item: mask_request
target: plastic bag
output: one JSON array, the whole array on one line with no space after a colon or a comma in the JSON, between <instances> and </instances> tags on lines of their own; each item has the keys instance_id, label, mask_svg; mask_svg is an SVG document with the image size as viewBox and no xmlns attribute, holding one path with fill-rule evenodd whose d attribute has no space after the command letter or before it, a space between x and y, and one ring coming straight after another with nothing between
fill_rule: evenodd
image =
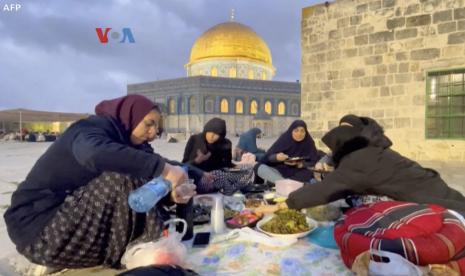
<instances>
[{"instance_id":1,"label":"plastic bag","mask_svg":"<svg viewBox=\"0 0 465 276\"><path fill-rule=\"evenodd\" d=\"M187 224L185 220L177 218L166 221L164 225L170 225L168 237L163 237L155 242L140 243L128 248L121 259L121 263L126 266L127 269L130 269L142 266L155 265L176 265L183 266L187 252L187 248L181 241L187 229ZM174 230L176 222L182 222L184 225L182 233L179 233Z\"/></svg>"},{"instance_id":2,"label":"plastic bag","mask_svg":"<svg viewBox=\"0 0 465 276\"><path fill-rule=\"evenodd\" d=\"M256 156L254 154L250 153L246 153L242 155L240 163L241 164L245 165L248 164L254 165L256 162Z\"/></svg>"},{"instance_id":3,"label":"plastic bag","mask_svg":"<svg viewBox=\"0 0 465 276\"><path fill-rule=\"evenodd\" d=\"M423 274L421 269L398 254L393 253L385 251L376 250L372 250L371 253L372 256L377 256L386 258L390 261L386 262L378 262L370 259L368 266L368 275L373 276L422 276Z\"/></svg>"},{"instance_id":4,"label":"plastic bag","mask_svg":"<svg viewBox=\"0 0 465 276\"><path fill-rule=\"evenodd\" d=\"M277 180L275 184L276 188L276 193L280 195L281 196L287 197L290 193L302 187L305 184L302 182L297 181L290 179L284 179L280 180Z\"/></svg>"}]
</instances>

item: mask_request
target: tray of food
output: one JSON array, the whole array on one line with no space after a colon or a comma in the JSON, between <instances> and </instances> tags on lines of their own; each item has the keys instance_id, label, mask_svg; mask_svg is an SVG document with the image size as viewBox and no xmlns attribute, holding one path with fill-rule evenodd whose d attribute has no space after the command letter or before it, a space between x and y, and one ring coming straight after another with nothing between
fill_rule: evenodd
<instances>
[{"instance_id":1,"label":"tray of food","mask_svg":"<svg viewBox=\"0 0 465 276\"><path fill-rule=\"evenodd\" d=\"M289 157L284 161L300 161L308 159L306 157L298 156L296 157Z\"/></svg>"},{"instance_id":2,"label":"tray of food","mask_svg":"<svg viewBox=\"0 0 465 276\"><path fill-rule=\"evenodd\" d=\"M290 209L284 209L276 212L272 215L264 218L257 223L257 229L262 232L266 234L274 237L285 238L299 238L303 237L307 235L317 228L318 224L315 220L309 218L302 213L298 211Z\"/></svg>"},{"instance_id":3,"label":"tray of food","mask_svg":"<svg viewBox=\"0 0 465 276\"><path fill-rule=\"evenodd\" d=\"M226 225L230 228L231 228L254 227L257 223L257 222L263 217L258 215L252 211L248 210L243 210L230 219L226 221Z\"/></svg>"},{"instance_id":4,"label":"tray of food","mask_svg":"<svg viewBox=\"0 0 465 276\"><path fill-rule=\"evenodd\" d=\"M240 168L237 168L233 167L234 168L223 168L223 171L233 173L238 173L244 171Z\"/></svg>"}]
</instances>

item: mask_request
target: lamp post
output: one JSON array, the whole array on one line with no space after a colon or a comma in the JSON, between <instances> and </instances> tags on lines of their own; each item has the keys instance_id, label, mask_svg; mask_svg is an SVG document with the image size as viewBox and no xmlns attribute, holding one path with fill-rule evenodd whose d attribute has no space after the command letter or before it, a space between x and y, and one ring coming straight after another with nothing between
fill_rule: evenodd
<instances>
[{"instance_id":1,"label":"lamp post","mask_svg":"<svg viewBox=\"0 0 465 276\"><path fill-rule=\"evenodd\" d=\"M19 114L19 127L20 141L23 141L22 134L22 112L20 109Z\"/></svg>"}]
</instances>

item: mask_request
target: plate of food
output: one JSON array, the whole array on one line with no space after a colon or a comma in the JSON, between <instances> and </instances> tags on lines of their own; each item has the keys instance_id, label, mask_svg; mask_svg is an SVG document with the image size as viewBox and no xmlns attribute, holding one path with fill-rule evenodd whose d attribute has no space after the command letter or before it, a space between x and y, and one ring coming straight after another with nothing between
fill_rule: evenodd
<instances>
[{"instance_id":1,"label":"plate of food","mask_svg":"<svg viewBox=\"0 0 465 276\"><path fill-rule=\"evenodd\" d=\"M276 212L272 215L264 218L257 223L257 229L262 232L266 234L274 237L283 238L301 238L307 235L313 231L317 228L318 224L315 220L309 218L302 213L298 211L290 209L284 209Z\"/></svg>"},{"instance_id":2,"label":"plate of food","mask_svg":"<svg viewBox=\"0 0 465 276\"><path fill-rule=\"evenodd\" d=\"M254 212L250 210L243 210L237 214L232 218L228 220L226 220L226 225L230 228L231 228L254 227L257 223L257 222L263 217L258 215Z\"/></svg>"},{"instance_id":3,"label":"plate of food","mask_svg":"<svg viewBox=\"0 0 465 276\"><path fill-rule=\"evenodd\" d=\"M231 168L223 168L223 171L227 172L234 173L242 172L243 170L241 168L237 168L233 167Z\"/></svg>"},{"instance_id":4,"label":"plate of food","mask_svg":"<svg viewBox=\"0 0 465 276\"><path fill-rule=\"evenodd\" d=\"M305 160L308 158L306 157L290 157L284 161L300 161Z\"/></svg>"},{"instance_id":5,"label":"plate of food","mask_svg":"<svg viewBox=\"0 0 465 276\"><path fill-rule=\"evenodd\" d=\"M205 224L210 222L210 220L211 206L194 204L193 209L193 223L196 225Z\"/></svg>"},{"instance_id":6,"label":"plate of food","mask_svg":"<svg viewBox=\"0 0 465 276\"><path fill-rule=\"evenodd\" d=\"M261 193L265 191L267 187L261 184L250 184L252 185L248 185L241 189L242 192L245 193Z\"/></svg>"}]
</instances>

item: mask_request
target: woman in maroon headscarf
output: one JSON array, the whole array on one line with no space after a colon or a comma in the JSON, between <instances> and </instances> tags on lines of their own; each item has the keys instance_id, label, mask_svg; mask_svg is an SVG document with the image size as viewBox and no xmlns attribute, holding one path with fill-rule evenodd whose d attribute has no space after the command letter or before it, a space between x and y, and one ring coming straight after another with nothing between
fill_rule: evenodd
<instances>
[{"instance_id":1,"label":"woman in maroon headscarf","mask_svg":"<svg viewBox=\"0 0 465 276\"><path fill-rule=\"evenodd\" d=\"M96 115L76 122L68 128L58 140L54 142L40 158L12 196L11 204L4 216L11 240L16 244L17 250L32 262L56 268L79 268L99 265L118 266L127 245L134 241L149 241L160 237L164 215L163 208L154 208L146 214L137 214L128 207L127 199L129 193L149 180L161 175L172 183L174 188L185 180L186 175L181 167L170 165L159 155L154 153L149 143L157 136L161 114L158 106L143 96L137 95L131 95L102 102L95 107ZM189 200L178 197L174 190L157 205L171 202L184 203Z\"/></svg>"}]
</instances>

